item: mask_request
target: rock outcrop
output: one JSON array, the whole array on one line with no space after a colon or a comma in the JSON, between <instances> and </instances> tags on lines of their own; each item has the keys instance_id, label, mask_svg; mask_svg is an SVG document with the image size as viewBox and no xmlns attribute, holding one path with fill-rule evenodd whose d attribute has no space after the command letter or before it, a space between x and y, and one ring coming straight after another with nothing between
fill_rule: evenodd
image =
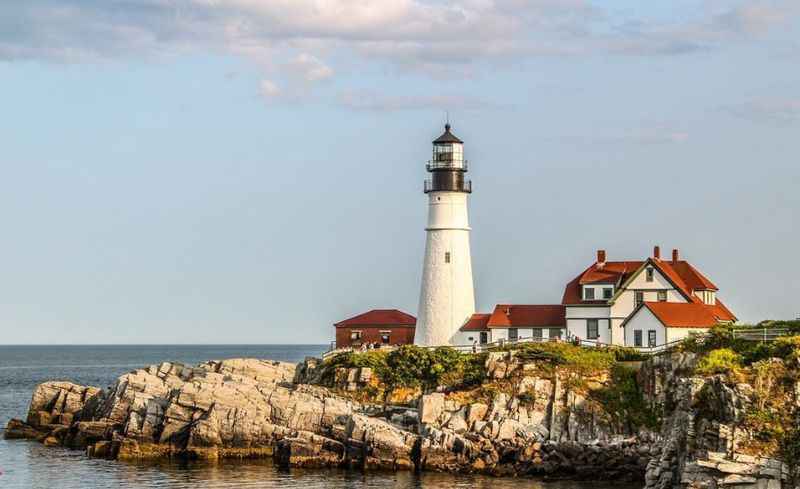
<instances>
[{"instance_id":1,"label":"rock outcrop","mask_svg":"<svg viewBox=\"0 0 800 489\"><path fill-rule=\"evenodd\" d=\"M655 357L643 364L637 379L648 400L666 414L660 433L618 424L585 388L602 389L610 380L605 377L575 379L575 372L560 371L558 367L539 372L532 362L515 357L513 351L490 353L485 364L490 385L504 387L485 399L438 391L420 396L416 408L359 403L346 394L370 385L374 378L369 368L341 369L330 376L317 359L308 359L300 365L248 359L207 362L194 367L165 362L125 374L106 390L63 382L48 382L36 387L26 421L12 420L6 430L6 438L34 438L46 444L86 450L90 456L126 460L178 457L205 460L270 457L283 466L472 472L502 475L645 481L646 489L693 488L780 489L789 481L789 469L778 460L749 455L738 450L743 434L736 428L752 402L747 384L730 386L719 377L687 377L695 359L689 354Z\"/></svg>"},{"instance_id":2,"label":"rock outcrop","mask_svg":"<svg viewBox=\"0 0 800 489\"><path fill-rule=\"evenodd\" d=\"M695 359L693 354L676 354L669 357L656 357L648 362L641 373L652 400L666 407L669 413L664 421L659 443L646 471L646 489L667 489L678 487L713 489L727 487L738 489L779 489L783 487L792 487L789 467L778 459L750 455L740 450L753 438L753 434L740 427L753 402L753 388L748 384L729 385L721 375L710 377L687 377L682 374L692 367Z\"/></svg>"}]
</instances>

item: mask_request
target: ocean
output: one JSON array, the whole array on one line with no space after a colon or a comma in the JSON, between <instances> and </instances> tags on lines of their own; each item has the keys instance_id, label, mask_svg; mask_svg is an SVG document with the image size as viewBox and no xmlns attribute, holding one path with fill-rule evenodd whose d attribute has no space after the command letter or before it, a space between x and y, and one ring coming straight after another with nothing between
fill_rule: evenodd
<instances>
[{"instance_id":1,"label":"ocean","mask_svg":"<svg viewBox=\"0 0 800 489\"><path fill-rule=\"evenodd\" d=\"M632 487L610 484L567 482L545 482L527 479L510 479L430 473L425 474L331 470L282 470L275 467L270 460L253 462L135 464L87 458L83 452L57 448L47 448L36 442L20 440L3 440L0 432L0 488L44 488L74 489L117 488L231 488L250 487L291 489L342 488L413 488L436 489L476 488L509 489L513 488L570 489L601 489L615 487ZM111 385L119 375L140 367L167 361L196 364L207 360L246 357L298 362L306 356L321 355L327 345L131 345L127 346L0 346L0 430L4 429L9 419L13 417L24 419L33 390L38 383L49 380L65 380L85 385L104 387Z\"/></svg>"}]
</instances>

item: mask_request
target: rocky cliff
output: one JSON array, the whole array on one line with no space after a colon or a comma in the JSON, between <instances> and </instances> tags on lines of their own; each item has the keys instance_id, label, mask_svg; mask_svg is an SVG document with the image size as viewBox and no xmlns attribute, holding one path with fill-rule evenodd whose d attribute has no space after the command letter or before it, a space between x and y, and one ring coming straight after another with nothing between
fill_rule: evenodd
<instances>
[{"instance_id":1,"label":"rocky cliff","mask_svg":"<svg viewBox=\"0 0 800 489\"><path fill-rule=\"evenodd\" d=\"M6 430L6 438L34 438L48 444L86 450L89 456L126 460L174 457L210 460L225 458L271 457L282 466L334 466L373 469L475 472L497 475L563 477L586 479L641 480L648 488L737 486L743 489L777 489L790 480L791 470L780 461L739 450L748 435L737 434L736 423L754 399L743 385L732 387L720 377L687 377L695 360L690 353L650 359L639 369L638 380L645 404L619 403L625 394L613 384L619 381L608 368L589 374L507 352L494 352L485 357L485 380L480 387L422 394L408 407L387 406L379 399L366 403L360 400L378 380L370 367L341 368L331 374L323 363L312 358L297 366L285 363L243 359L209 362L192 367L167 362L125 374L106 390L63 382L47 382L36 388L26 421L12 420ZM651 409L663 414L662 428L629 422Z\"/></svg>"}]
</instances>

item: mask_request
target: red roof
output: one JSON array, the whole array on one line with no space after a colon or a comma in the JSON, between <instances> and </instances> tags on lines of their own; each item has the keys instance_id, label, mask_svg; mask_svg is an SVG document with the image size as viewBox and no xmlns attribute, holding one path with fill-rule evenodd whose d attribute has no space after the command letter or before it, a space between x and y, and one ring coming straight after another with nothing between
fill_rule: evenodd
<instances>
[{"instance_id":1,"label":"red roof","mask_svg":"<svg viewBox=\"0 0 800 489\"><path fill-rule=\"evenodd\" d=\"M713 306L700 303L645 302L642 307L645 307L651 311L661 323L668 327L681 327L685 328L698 327L702 328L713 327L721 322L731 320L731 319L718 316L720 303Z\"/></svg>"},{"instance_id":2,"label":"red roof","mask_svg":"<svg viewBox=\"0 0 800 489\"><path fill-rule=\"evenodd\" d=\"M565 305L520 305L502 304L496 306L487 324L488 328L509 328L551 327L565 326Z\"/></svg>"},{"instance_id":3,"label":"red roof","mask_svg":"<svg viewBox=\"0 0 800 489\"><path fill-rule=\"evenodd\" d=\"M719 290L713 283L689 263L685 261L670 261L651 258L646 261L628 261L600 263L596 262L567 284L562 299L562 304L605 304L607 300L597 300L587 301L582 299L581 286L585 284L592 284L613 283L619 286L627 280L645 263L651 264L674 285L677 290L682 293L687 300L696 303L703 302L693 294L693 290Z\"/></svg>"},{"instance_id":4,"label":"red roof","mask_svg":"<svg viewBox=\"0 0 800 489\"><path fill-rule=\"evenodd\" d=\"M477 313L472 315L465 325L460 328L461 331L483 331L488 330L487 324L492 314Z\"/></svg>"},{"instance_id":5,"label":"red roof","mask_svg":"<svg viewBox=\"0 0 800 489\"><path fill-rule=\"evenodd\" d=\"M416 326L416 318L406 313L396 309L376 309L339 322L334 324L335 327L358 326Z\"/></svg>"}]
</instances>

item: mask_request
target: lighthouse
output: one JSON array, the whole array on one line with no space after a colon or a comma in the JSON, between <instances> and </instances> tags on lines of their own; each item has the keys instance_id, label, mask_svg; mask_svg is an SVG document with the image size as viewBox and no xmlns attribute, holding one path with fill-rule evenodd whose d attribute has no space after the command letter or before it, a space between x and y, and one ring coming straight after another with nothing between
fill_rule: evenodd
<instances>
[{"instance_id":1,"label":"lighthouse","mask_svg":"<svg viewBox=\"0 0 800 489\"><path fill-rule=\"evenodd\" d=\"M426 166L431 177L424 182L424 192L428 198L428 217L426 231L427 236L415 339L415 344L427 346L451 345L457 333L475 311L475 304L469 238L468 197L472 190L470 181L466 179L467 162L464 158L463 142L453 134L448 123L443 134L433 141L433 156Z\"/></svg>"}]
</instances>

